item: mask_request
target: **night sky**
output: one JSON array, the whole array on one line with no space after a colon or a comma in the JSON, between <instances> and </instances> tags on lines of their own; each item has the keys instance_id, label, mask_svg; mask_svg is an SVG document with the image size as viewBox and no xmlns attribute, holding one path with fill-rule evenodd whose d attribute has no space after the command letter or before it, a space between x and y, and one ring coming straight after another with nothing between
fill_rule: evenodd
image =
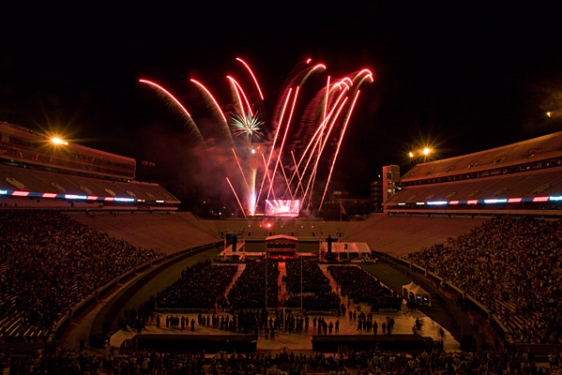
<instances>
[{"instance_id":1,"label":"night sky","mask_svg":"<svg viewBox=\"0 0 562 375\"><path fill-rule=\"evenodd\" d=\"M188 186L195 194L216 181L198 185L185 174L204 174L188 151L190 140L183 120L152 90L138 82L139 77L152 80L171 90L195 118L206 111L203 105L193 102L192 77L207 84L225 105L230 104L227 75L241 72L236 56L250 63L264 90L266 105L273 105L293 67L309 57L328 66L327 74L337 78L367 67L375 74L375 83L364 85L359 103L353 115L333 177L333 187L348 191L354 197L368 197L369 183L377 178L383 165L398 164L406 171L411 165L406 152L427 144L436 149L435 158L450 157L495 147L562 130L562 122L556 115L562 108L562 59L559 24L554 10L535 2L503 5L491 2L357 1L335 6L324 2L304 1L297 3L263 3L257 6L209 2L204 5L147 5L123 9L102 8L92 9L35 9L34 15L16 11L6 16L0 39L0 120L34 129L60 132L72 141L103 150L157 163L155 168L139 168L139 180L160 182L172 191Z\"/></svg>"}]
</instances>

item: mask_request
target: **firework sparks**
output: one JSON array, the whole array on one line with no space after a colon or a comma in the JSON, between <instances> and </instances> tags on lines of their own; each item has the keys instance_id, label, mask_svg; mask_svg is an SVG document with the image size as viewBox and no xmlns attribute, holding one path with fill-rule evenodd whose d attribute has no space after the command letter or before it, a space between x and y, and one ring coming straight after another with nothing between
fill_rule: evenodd
<instances>
[{"instance_id":1,"label":"firework sparks","mask_svg":"<svg viewBox=\"0 0 562 375\"><path fill-rule=\"evenodd\" d=\"M139 82L143 83L148 85L155 90L166 99L169 99L171 105L179 109L181 113L185 116L189 129L196 135L197 139L204 143L204 139L199 129L193 120L191 115L178 99L167 90L161 86L154 82L140 78Z\"/></svg>"},{"instance_id":2,"label":"firework sparks","mask_svg":"<svg viewBox=\"0 0 562 375\"><path fill-rule=\"evenodd\" d=\"M241 136L245 135L249 138L257 137L258 138L262 138L263 134L260 127L263 123L259 118L254 116L248 113L244 118L240 115L236 115L232 117L232 121L231 123L233 128L232 133L237 136Z\"/></svg>"},{"instance_id":3,"label":"firework sparks","mask_svg":"<svg viewBox=\"0 0 562 375\"><path fill-rule=\"evenodd\" d=\"M197 80L191 79L209 104L210 114L225 134L217 135L228 139L238 175L235 179L225 175L226 181L245 217L271 206L270 198L298 202L297 207L321 211L344 136L359 95L359 89L362 84L374 82L371 70L366 69L334 81L328 76L325 83L307 105L300 104L302 87L316 74L324 73L328 69L322 64L313 65L311 60L293 70L278 98L274 114L270 119L258 116L257 108L264 115L265 102L258 79L246 61L236 58L243 66L251 84L252 91L246 92L243 80L236 79L231 76L226 77L230 84L232 102L227 106L229 122L218 101L204 85ZM180 109L202 144L207 146L200 130L186 108L163 87L151 81L140 79L140 83L146 83L169 100L173 106ZM246 142L235 142L234 136L241 138ZM292 125L299 118L301 123Z\"/></svg>"}]
</instances>

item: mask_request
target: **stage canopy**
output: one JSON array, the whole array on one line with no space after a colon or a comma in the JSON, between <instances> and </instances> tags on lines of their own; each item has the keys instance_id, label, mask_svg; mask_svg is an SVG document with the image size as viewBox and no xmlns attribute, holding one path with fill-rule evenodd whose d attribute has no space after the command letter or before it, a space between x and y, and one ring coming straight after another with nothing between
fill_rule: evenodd
<instances>
[{"instance_id":1,"label":"stage canopy","mask_svg":"<svg viewBox=\"0 0 562 375\"><path fill-rule=\"evenodd\" d=\"M272 236L268 236L265 240L267 256L273 258L278 258L283 259L296 257L297 253L298 242L298 238L296 237L285 235L276 235Z\"/></svg>"},{"instance_id":2,"label":"stage canopy","mask_svg":"<svg viewBox=\"0 0 562 375\"><path fill-rule=\"evenodd\" d=\"M402 296L406 299L411 302L416 302L420 304L431 305L430 294L426 291L420 286L416 284L413 281L408 284L402 285Z\"/></svg>"},{"instance_id":3,"label":"stage canopy","mask_svg":"<svg viewBox=\"0 0 562 375\"><path fill-rule=\"evenodd\" d=\"M358 260L367 258L371 258L372 253L367 243L363 242L333 242L331 245L331 252L335 253L337 258L341 260L345 259L354 260ZM329 245L327 241L325 241L320 244L320 253L321 257L329 252Z\"/></svg>"}]
</instances>

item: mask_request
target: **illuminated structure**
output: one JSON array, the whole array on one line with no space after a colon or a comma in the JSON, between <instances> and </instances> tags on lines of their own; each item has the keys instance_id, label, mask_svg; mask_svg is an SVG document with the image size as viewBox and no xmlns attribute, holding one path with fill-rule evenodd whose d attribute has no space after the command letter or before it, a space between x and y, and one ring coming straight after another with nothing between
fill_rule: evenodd
<instances>
[{"instance_id":1,"label":"illuminated structure","mask_svg":"<svg viewBox=\"0 0 562 375\"><path fill-rule=\"evenodd\" d=\"M445 211L453 209L457 212L478 208L480 213L501 209L507 214L511 208L520 214L522 209L536 209L539 205L546 215L552 207L551 214L559 215L557 207L562 200L562 191L560 184L562 173L562 131L524 141L488 150L446 159L417 164L400 178L400 191L384 200L385 212L394 213L425 210L429 212Z\"/></svg>"},{"instance_id":2,"label":"illuminated structure","mask_svg":"<svg viewBox=\"0 0 562 375\"><path fill-rule=\"evenodd\" d=\"M297 66L287 80L287 84L282 90L271 118L266 121L265 99L256 76L244 60L237 58L246 73L247 82L252 90L246 90L242 81L227 75L233 101L226 112L220 105L218 101L204 85L197 80L190 79L208 104L209 112L218 131L214 136L214 142L220 137L222 150L228 150L234 165L225 179L245 217L260 213L293 217L304 211L309 213L321 210L345 133L360 94L360 88L363 82L373 82L373 75L368 69L364 69L337 80L327 77L311 99L304 99L305 84L313 75L326 71L324 64L312 64L310 60ZM164 87L150 80L140 79L141 83L148 85L179 110L185 119L189 131L200 144L207 147L207 140L186 107Z\"/></svg>"},{"instance_id":3,"label":"illuminated structure","mask_svg":"<svg viewBox=\"0 0 562 375\"><path fill-rule=\"evenodd\" d=\"M62 171L87 176L110 178L121 180L135 180L136 163L135 159L130 158L97 150L76 144L69 143L57 137L51 138L22 127L4 122L0 122L0 159L7 161L14 165L32 165L38 169Z\"/></svg>"},{"instance_id":4,"label":"illuminated structure","mask_svg":"<svg viewBox=\"0 0 562 375\"><path fill-rule=\"evenodd\" d=\"M383 177L382 179L383 183L382 192L383 202L385 202L399 191L400 177L400 166L396 165L383 166Z\"/></svg>"},{"instance_id":5,"label":"illuminated structure","mask_svg":"<svg viewBox=\"0 0 562 375\"><path fill-rule=\"evenodd\" d=\"M289 259L296 258L298 254L298 238L296 237L281 234L279 235L269 236L265 238L266 252L267 258L274 259Z\"/></svg>"},{"instance_id":6,"label":"illuminated structure","mask_svg":"<svg viewBox=\"0 0 562 375\"><path fill-rule=\"evenodd\" d=\"M0 122L0 203L5 207L16 206L22 208L41 208L106 210L177 210L179 200L158 184L135 181L136 163L134 159L74 144L59 138L51 138L16 125Z\"/></svg>"}]
</instances>

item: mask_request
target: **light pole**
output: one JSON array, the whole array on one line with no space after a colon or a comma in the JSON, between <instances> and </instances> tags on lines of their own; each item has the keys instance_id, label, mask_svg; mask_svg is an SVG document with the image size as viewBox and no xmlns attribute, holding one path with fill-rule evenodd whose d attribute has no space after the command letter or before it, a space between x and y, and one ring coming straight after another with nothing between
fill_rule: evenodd
<instances>
[{"instance_id":1,"label":"light pole","mask_svg":"<svg viewBox=\"0 0 562 375\"><path fill-rule=\"evenodd\" d=\"M303 310L303 264L302 253L301 255L299 251L300 262L301 274L300 276L301 278L301 314Z\"/></svg>"},{"instance_id":2,"label":"light pole","mask_svg":"<svg viewBox=\"0 0 562 375\"><path fill-rule=\"evenodd\" d=\"M268 304L268 261L268 257L267 248L266 246L265 259L265 308L267 312Z\"/></svg>"},{"instance_id":3,"label":"light pole","mask_svg":"<svg viewBox=\"0 0 562 375\"><path fill-rule=\"evenodd\" d=\"M411 165L418 162L420 159L420 157L423 157L423 161L426 162L429 156L429 155L433 153L432 149L428 147L424 147L423 149L416 151L409 151L408 155L410 159L410 163Z\"/></svg>"}]
</instances>

